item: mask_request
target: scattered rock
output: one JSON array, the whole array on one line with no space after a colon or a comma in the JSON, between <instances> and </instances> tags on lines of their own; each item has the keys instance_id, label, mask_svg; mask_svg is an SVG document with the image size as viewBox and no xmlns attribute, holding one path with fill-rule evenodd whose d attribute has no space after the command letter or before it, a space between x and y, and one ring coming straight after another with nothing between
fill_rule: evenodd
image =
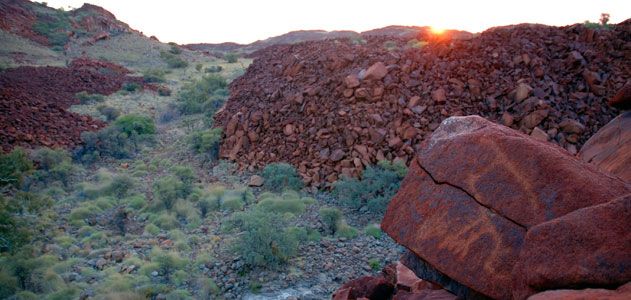
<instances>
[{"instance_id":1,"label":"scattered rock","mask_svg":"<svg viewBox=\"0 0 631 300\"><path fill-rule=\"evenodd\" d=\"M375 81L381 80L387 75L388 71L386 67L383 62L377 62L369 67L366 71L364 75L364 79L367 80L377 80Z\"/></svg>"},{"instance_id":2,"label":"scattered rock","mask_svg":"<svg viewBox=\"0 0 631 300\"><path fill-rule=\"evenodd\" d=\"M631 145L631 112L626 112L617 117L601 129L586 142L579 153L579 157L584 161L593 164L602 170L617 176L631 183Z\"/></svg>"},{"instance_id":3,"label":"scattered rock","mask_svg":"<svg viewBox=\"0 0 631 300\"><path fill-rule=\"evenodd\" d=\"M249 180L248 182L248 186L255 187L259 187L263 185L264 181L263 177L262 177L258 175L252 175Z\"/></svg>"}]
</instances>

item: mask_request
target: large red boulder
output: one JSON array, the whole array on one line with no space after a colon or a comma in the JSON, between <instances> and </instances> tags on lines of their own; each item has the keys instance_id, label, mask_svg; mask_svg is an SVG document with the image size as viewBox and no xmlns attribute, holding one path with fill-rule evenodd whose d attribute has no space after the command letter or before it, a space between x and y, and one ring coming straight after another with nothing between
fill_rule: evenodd
<instances>
[{"instance_id":1,"label":"large red boulder","mask_svg":"<svg viewBox=\"0 0 631 300\"><path fill-rule=\"evenodd\" d=\"M530 137L477 116L449 118L424 142L399 191L389 205L381 227L396 241L410 250L423 261L445 275L477 292L492 298L512 299L513 269L517 262L528 230L534 226L563 216L578 209L609 202L631 192L631 188L622 180L601 172L595 167L575 158L559 147ZM597 219L591 219L586 222L597 222Z\"/></svg>"},{"instance_id":2,"label":"large red boulder","mask_svg":"<svg viewBox=\"0 0 631 300\"><path fill-rule=\"evenodd\" d=\"M631 112L626 112L615 118L602 128L587 141L578 154L581 159L597 166L602 170L617 176L631 183Z\"/></svg>"},{"instance_id":3,"label":"large red boulder","mask_svg":"<svg viewBox=\"0 0 631 300\"><path fill-rule=\"evenodd\" d=\"M537 225L529 230L517 264L514 271L515 279L514 296L520 299L537 291L578 286L619 286L631 280L631 194L606 203L577 210L560 218Z\"/></svg>"},{"instance_id":4,"label":"large red boulder","mask_svg":"<svg viewBox=\"0 0 631 300\"><path fill-rule=\"evenodd\" d=\"M367 298L371 300L388 299L394 290L394 286L383 277L364 276L346 283L331 297L335 300L353 300L361 298Z\"/></svg>"}]
</instances>

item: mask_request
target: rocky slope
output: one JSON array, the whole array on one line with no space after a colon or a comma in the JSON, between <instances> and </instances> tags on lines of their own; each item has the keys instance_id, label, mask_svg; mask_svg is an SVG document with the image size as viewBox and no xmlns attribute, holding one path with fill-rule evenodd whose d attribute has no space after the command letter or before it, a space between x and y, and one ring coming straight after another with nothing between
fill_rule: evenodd
<instances>
[{"instance_id":1,"label":"rocky slope","mask_svg":"<svg viewBox=\"0 0 631 300\"><path fill-rule=\"evenodd\" d=\"M80 134L84 131L94 131L104 126L104 122L73 113L67 110L72 104L79 104L76 93L83 92L106 95L119 91L125 82L135 82L142 84L142 78L126 76L127 70L119 66L103 62L80 59L72 62L68 68L56 67L20 67L0 73L0 144L2 151L7 152L16 146L34 147L39 146L71 148L80 142Z\"/></svg>"},{"instance_id":2,"label":"rocky slope","mask_svg":"<svg viewBox=\"0 0 631 300\"><path fill-rule=\"evenodd\" d=\"M394 46L392 37L369 37L365 45L346 40L311 41L293 45L273 46L261 51L246 73L231 84L231 97L224 109L216 117L216 125L224 128L225 137L221 149L222 157L237 161L242 168L256 169L274 161L288 161L297 166L305 181L317 186L334 182L343 174L357 177L366 166L384 159L411 162L420 142L447 117L476 114L531 135L539 140L549 140L575 154L589 137L613 118L619 111L607 105L607 100L628 81L630 71L631 23L627 21L607 30L593 30L580 25L564 27L551 27L539 25L523 25L493 28L472 39L457 40L444 36L433 36L427 39L427 44L410 47L405 40L397 40Z\"/></svg>"}]
</instances>

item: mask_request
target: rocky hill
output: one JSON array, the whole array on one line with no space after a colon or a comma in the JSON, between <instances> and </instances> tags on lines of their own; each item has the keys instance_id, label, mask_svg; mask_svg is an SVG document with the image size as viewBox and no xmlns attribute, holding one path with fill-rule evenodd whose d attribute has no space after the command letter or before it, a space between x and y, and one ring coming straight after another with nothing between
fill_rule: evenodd
<instances>
[{"instance_id":1,"label":"rocky hill","mask_svg":"<svg viewBox=\"0 0 631 300\"><path fill-rule=\"evenodd\" d=\"M593 30L581 25L558 27L525 24L490 29L471 39L452 39L447 36L430 36L423 43L411 45L404 39L395 40L391 37L368 37L366 44L343 40L312 41L293 45L278 45L259 51L258 57L245 74L231 84L231 96L224 110L216 116L217 125L224 128L225 137L221 150L222 157L237 161L242 168L256 169L274 161L288 161L296 166L305 180L314 185L334 182L342 175L358 176L365 167L384 159L410 162L420 142L448 116L477 114L543 140L558 144L574 155L589 137L618 114L618 110L607 105L607 100L627 82L631 67L629 56L631 25L628 20L608 30Z\"/></svg>"}]
</instances>

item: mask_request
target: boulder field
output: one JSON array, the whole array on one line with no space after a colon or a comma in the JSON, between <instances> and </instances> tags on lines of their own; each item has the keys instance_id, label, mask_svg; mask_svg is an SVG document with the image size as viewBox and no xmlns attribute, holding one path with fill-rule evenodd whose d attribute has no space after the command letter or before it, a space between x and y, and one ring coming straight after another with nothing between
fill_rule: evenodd
<instances>
[{"instance_id":1,"label":"boulder field","mask_svg":"<svg viewBox=\"0 0 631 300\"><path fill-rule=\"evenodd\" d=\"M80 58L72 62L67 68L61 67L20 67L6 70L0 74L0 147L3 152L8 152L16 146L21 146L30 148L40 146L69 148L81 143L80 134L84 131L95 131L105 126L104 122L85 116L73 113L67 110L71 105L80 103L75 94L81 92L108 95L120 90L124 83L132 81L142 85L142 78L127 76L128 70L120 66L111 63Z\"/></svg>"},{"instance_id":2,"label":"boulder field","mask_svg":"<svg viewBox=\"0 0 631 300\"><path fill-rule=\"evenodd\" d=\"M421 278L434 282L457 296L467 298L522 299L543 292L534 298L580 299L576 290L586 289L583 298L597 293L622 298L631 296L629 289L622 286L631 280L631 183L580 159L558 146L476 116L448 118L423 142L397 195L392 199L382 222L382 229L410 252L401 261ZM553 290L575 290L549 292Z\"/></svg>"},{"instance_id":3,"label":"boulder field","mask_svg":"<svg viewBox=\"0 0 631 300\"><path fill-rule=\"evenodd\" d=\"M631 66L630 48L631 21L626 21L606 30L592 30L580 24L566 27L553 27L529 24L492 28L474 37L462 39L452 39L448 36L428 36L422 42L379 36L358 40L342 39L273 46L257 52L255 60L246 73L230 84L231 95L225 107L215 117L215 125L225 129L220 156L238 162L240 168L254 170L271 162L286 161L296 166L306 182L313 186L326 187L343 175L359 176L364 168L381 160L399 160L411 164L422 141L449 116L478 115L541 140L555 143L575 155L588 138L620 113L619 109L606 104L608 99L614 99L616 107L625 107L624 92L617 98L611 98L628 83Z\"/></svg>"}]
</instances>

